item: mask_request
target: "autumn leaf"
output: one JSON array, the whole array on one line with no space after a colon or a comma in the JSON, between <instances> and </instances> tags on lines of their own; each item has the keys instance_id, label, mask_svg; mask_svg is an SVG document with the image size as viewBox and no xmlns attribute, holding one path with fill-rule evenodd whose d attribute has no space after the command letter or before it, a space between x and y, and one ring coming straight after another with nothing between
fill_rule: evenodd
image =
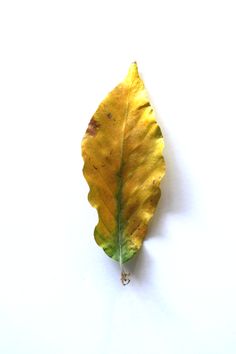
<instances>
[{"instance_id":1,"label":"autumn leaf","mask_svg":"<svg viewBox=\"0 0 236 354\"><path fill-rule=\"evenodd\" d=\"M101 103L90 121L82 143L82 153L84 161L83 174L90 188L88 198L91 205L97 209L99 220L94 232L95 239L98 245L102 247L108 256L122 264L131 259L141 247L147 230L148 224L153 215L160 197L160 190L159 185L165 173L165 165L162 153L164 145L163 138L160 128L156 121L153 109L150 105L144 85L139 75L136 63L132 63L125 80L112 90Z\"/></svg>"}]
</instances>

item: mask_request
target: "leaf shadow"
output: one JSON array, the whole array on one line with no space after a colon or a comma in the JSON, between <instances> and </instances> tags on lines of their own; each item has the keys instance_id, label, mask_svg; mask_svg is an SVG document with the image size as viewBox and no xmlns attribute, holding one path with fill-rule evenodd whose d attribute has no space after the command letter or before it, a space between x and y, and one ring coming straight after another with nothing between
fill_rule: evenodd
<instances>
[{"instance_id":1,"label":"leaf shadow","mask_svg":"<svg viewBox=\"0 0 236 354\"><path fill-rule=\"evenodd\" d=\"M132 283L133 279L135 282L142 283L143 281L147 284L150 280L149 281L151 273L147 270L150 269L150 265L151 261L147 251L146 251L145 247L141 247L141 248L137 254L125 265L125 269L130 273L130 279Z\"/></svg>"},{"instance_id":2,"label":"leaf shadow","mask_svg":"<svg viewBox=\"0 0 236 354\"><path fill-rule=\"evenodd\" d=\"M165 221L165 215L169 213L179 214L180 213L184 213L188 210L189 211L191 202L190 200L186 203L184 198L183 198L186 185L184 175L178 163L176 154L176 150L172 144L170 134L168 133L168 129L165 129L165 125L152 99L152 95L148 91L145 87L148 97L155 114L157 121L161 128L164 139L165 144L163 153L165 161L166 167L166 173L162 181L160 186L161 190L161 197L158 204L156 211L149 225L148 233L146 239L155 235L158 230L158 235L162 235L164 225ZM142 80L142 73L138 72Z\"/></svg>"},{"instance_id":3,"label":"leaf shadow","mask_svg":"<svg viewBox=\"0 0 236 354\"><path fill-rule=\"evenodd\" d=\"M165 129L165 125L162 120L160 115L152 101L152 96L148 93L149 98L156 117L157 121L161 128L164 139L165 146L163 153L166 165L166 173L162 181L160 186L161 190L161 197L157 206L157 208L151 221L150 222L148 232L146 238L147 239L157 235L159 237L164 235L167 230L166 223L167 218L164 217L168 214L184 214L191 209L191 201L188 194L188 201L184 198L186 186L186 179L183 171L180 167L177 157L176 150L173 145L171 141L171 136L168 132L168 129Z\"/></svg>"},{"instance_id":4,"label":"leaf shadow","mask_svg":"<svg viewBox=\"0 0 236 354\"><path fill-rule=\"evenodd\" d=\"M187 205L183 197L185 187L184 183L183 176L177 162L174 149L171 145L171 142L169 138L167 133L164 133L165 145L164 153L164 157L166 165L166 173L160 186L161 190L161 197L158 204L156 211L150 223L146 239L155 236L164 236L166 229L166 222L167 218L165 216L168 214L181 214L186 212L189 208L189 200ZM160 120L158 118L158 123Z\"/></svg>"},{"instance_id":5,"label":"leaf shadow","mask_svg":"<svg viewBox=\"0 0 236 354\"><path fill-rule=\"evenodd\" d=\"M156 112L155 107L153 106L158 122L162 128L165 143L164 156L166 167L166 173L160 186L161 190L161 196L155 214L150 222L146 239L154 237L165 237L168 231L167 216L169 214L184 214L190 210L191 206L191 200L185 200L184 196L186 184L185 186L184 172L182 172L178 163L174 148L171 143L170 137L164 127L164 125L161 121L160 115ZM127 269L131 274L131 276L139 282L152 282L151 276L152 272L151 258L145 247L145 242L138 253L131 261L127 263Z\"/></svg>"}]
</instances>

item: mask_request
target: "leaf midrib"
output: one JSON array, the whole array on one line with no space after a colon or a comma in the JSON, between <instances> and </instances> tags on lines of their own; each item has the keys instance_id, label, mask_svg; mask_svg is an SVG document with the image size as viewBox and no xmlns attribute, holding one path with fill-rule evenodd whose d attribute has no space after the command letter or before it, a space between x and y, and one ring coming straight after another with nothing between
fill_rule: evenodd
<instances>
[{"instance_id":1,"label":"leaf midrib","mask_svg":"<svg viewBox=\"0 0 236 354\"><path fill-rule=\"evenodd\" d=\"M129 101L130 93L133 83L133 79L128 89L127 98L126 108L123 126L122 128L121 143L120 163L120 167L119 171L117 175L119 180L118 184L117 201L117 218L118 236L119 256L119 261L121 267L123 263L122 254L122 241L123 236L122 223L122 196L123 182L122 178L123 172L123 162L124 144L124 140L126 129L126 125L129 113Z\"/></svg>"}]
</instances>

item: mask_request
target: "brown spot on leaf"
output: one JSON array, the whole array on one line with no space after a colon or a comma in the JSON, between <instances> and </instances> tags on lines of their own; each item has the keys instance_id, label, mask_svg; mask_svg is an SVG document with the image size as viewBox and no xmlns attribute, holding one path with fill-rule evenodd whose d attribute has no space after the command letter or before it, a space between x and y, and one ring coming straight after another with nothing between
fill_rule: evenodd
<instances>
[{"instance_id":1,"label":"brown spot on leaf","mask_svg":"<svg viewBox=\"0 0 236 354\"><path fill-rule=\"evenodd\" d=\"M150 106L150 104L151 103L147 102L146 103L138 107L138 111L139 110L146 108Z\"/></svg>"},{"instance_id":2,"label":"brown spot on leaf","mask_svg":"<svg viewBox=\"0 0 236 354\"><path fill-rule=\"evenodd\" d=\"M109 112L107 115L108 119L112 119L112 114Z\"/></svg>"},{"instance_id":3,"label":"brown spot on leaf","mask_svg":"<svg viewBox=\"0 0 236 354\"><path fill-rule=\"evenodd\" d=\"M100 125L94 118L93 116L89 123L88 127L86 131L86 133L92 136L95 136L99 127L100 127Z\"/></svg>"}]
</instances>

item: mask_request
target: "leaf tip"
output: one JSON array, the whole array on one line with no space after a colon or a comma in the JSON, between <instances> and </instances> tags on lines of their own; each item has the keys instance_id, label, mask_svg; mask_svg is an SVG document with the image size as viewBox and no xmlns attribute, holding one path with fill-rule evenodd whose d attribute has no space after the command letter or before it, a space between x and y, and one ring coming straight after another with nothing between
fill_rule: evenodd
<instances>
[{"instance_id":1,"label":"leaf tip","mask_svg":"<svg viewBox=\"0 0 236 354\"><path fill-rule=\"evenodd\" d=\"M128 78L132 79L133 78L136 76L136 77L139 76L138 71L138 66L136 61L132 62L129 68L129 69L127 77Z\"/></svg>"}]
</instances>

